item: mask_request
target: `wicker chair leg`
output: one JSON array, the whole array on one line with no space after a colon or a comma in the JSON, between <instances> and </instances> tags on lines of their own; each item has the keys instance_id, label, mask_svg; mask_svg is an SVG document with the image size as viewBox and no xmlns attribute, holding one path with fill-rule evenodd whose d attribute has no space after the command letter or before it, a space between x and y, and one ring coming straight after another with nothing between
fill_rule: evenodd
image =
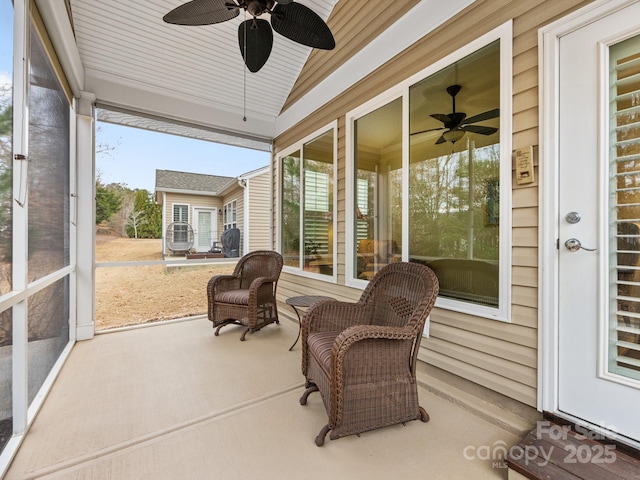
<instances>
[{"instance_id":1,"label":"wicker chair leg","mask_svg":"<svg viewBox=\"0 0 640 480\"><path fill-rule=\"evenodd\" d=\"M246 334L252 329L248 328L243 332L243 333L240 339L240 341L245 341Z\"/></svg>"},{"instance_id":2,"label":"wicker chair leg","mask_svg":"<svg viewBox=\"0 0 640 480\"><path fill-rule=\"evenodd\" d=\"M314 392L319 391L319 388L315 385L310 385L305 391L299 401L301 405L305 405L307 404L307 400L309 395Z\"/></svg>"},{"instance_id":3,"label":"wicker chair leg","mask_svg":"<svg viewBox=\"0 0 640 480\"><path fill-rule=\"evenodd\" d=\"M217 325L217 329L215 324L214 323L213 327L216 328L214 335L217 336L219 336L219 332L221 328L232 323L234 323L234 320L226 320L218 324Z\"/></svg>"},{"instance_id":4,"label":"wicker chair leg","mask_svg":"<svg viewBox=\"0 0 640 480\"><path fill-rule=\"evenodd\" d=\"M324 445L325 438L330 429L329 425L327 423L322 429L318 435L315 440L316 445L319 447Z\"/></svg>"},{"instance_id":5,"label":"wicker chair leg","mask_svg":"<svg viewBox=\"0 0 640 480\"><path fill-rule=\"evenodd\" d=\"M423 407L419 407L420 415L420 420L425 423L429 422L430 418L428 414Z\"/></svg>"}]
</instances>

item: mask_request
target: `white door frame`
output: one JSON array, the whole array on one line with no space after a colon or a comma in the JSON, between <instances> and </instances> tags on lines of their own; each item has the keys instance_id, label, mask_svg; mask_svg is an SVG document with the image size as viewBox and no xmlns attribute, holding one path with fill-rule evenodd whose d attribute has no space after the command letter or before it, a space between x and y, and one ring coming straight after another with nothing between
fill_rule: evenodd
<instances>
[{"instance_id":1,"label":"white door frame","mask_svg":"<svg viewBox=\"0 0 640 480\"><path fill-rule=\"evenodd\" d=\"M558 356L559 301L558 296L558 274L559 260L558 249L559 227L558 223L559 179L559 133L558 129L559 107L559 45L561 37L611 13L637 2L639 0L596 0L595 2L539 30L539 154L540 160L539 217L539 314L538 359L538 409L554 413L576 423L584 423L579 420L559 411ZM598 425L588 425L595 431L599 430Z\"/></svg>"}]
</instances>

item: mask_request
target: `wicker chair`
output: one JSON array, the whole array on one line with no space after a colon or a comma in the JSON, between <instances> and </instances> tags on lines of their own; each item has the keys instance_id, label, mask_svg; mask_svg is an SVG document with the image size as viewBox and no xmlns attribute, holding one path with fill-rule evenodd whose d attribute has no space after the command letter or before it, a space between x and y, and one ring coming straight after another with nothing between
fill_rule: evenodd
<instances>
[{"instance_id":1,"label":"wicker chair","mask_svg":"<svg viewBox=\"0 0 640 480\"><path fill-rule=\"evenodd\" d=\"M300 400L300 405L305 405L311 392L320 391L328 417L328 424L322 428L315 441L321 447L329 430L331 440L378 428L417 419L427 422L429 417L424 409L419 406L416 379L416 361L424 325L438 295L438 282L434 272L424 265L401 262L386 265L373 277L357 303L351 303L328 300L317 303L308 310L302 320L302 371L306 378L306 389Z\"/></svg>"},{"instance_id":2,"label":"wicker chair","mask_svg":"<svg viewBox=\"0 0 640 480\"><path fill-rule=\"evenodd\" d=\"M208 304L208 317L213 323L217 337L221 328L226 325L235 324L247 327L241 337L243 342L247 333L252 333L273 322L279 323L276 302L276 287L283 264L282 256L278 253L273 251L253 251L239 259L232 275L216 275L209 280L207 288Z\"/></svg>"}]
</instances>

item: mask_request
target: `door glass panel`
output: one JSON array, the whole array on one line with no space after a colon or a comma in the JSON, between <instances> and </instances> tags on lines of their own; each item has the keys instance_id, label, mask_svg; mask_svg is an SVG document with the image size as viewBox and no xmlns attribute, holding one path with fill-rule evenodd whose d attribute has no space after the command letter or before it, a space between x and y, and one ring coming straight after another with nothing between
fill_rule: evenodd
<instances>
[{"instance_id":1,"label":"door glass panel","mask_svg":"<svg viewBox=\"0 0 640 480\"><path fill-rule=\"evenodd\" d=\"M210 211L201 211L198 215L198 245L199 249L211 247L213 239L212 236L212 215Z\"/></svg>"},{"instance_id":2,"label":"door glass panel","mask_svg":"<svg viewBox=\"0 0 640 480\"><path fill-rule=\"evenodd\" d=\"M608 366L609 372L640 380L640 35L610 47L610 124L611 128L610 163L610 211L612 217L610 223L610 278L611 292Z\"/></svg>"}]
</instances>

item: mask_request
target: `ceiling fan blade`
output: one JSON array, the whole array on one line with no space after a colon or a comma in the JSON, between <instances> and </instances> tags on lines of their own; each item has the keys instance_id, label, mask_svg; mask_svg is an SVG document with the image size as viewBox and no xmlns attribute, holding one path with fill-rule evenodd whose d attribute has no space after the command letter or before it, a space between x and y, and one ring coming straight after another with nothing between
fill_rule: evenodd
<instances>
[{"instance_id":1,"label":"ceiling fan blade","mask_svg":"<svg viewBox=\"0 0 640 480\"><path fill-rule=\"evenodd\" d=\"M500 113L500 109L493 109L471 117L467 118L463 123L464 125L481 121L495 118L499 117Z\"/></svg>"},{"instance_id":2,"label":"ceiling fan blade","mask_svg":"<svg viewBox=\"0 0 640 480\"><path fill-rule=\"evenodd\" d=\"M451 122L452 120L450 116L449 115L441 114L431 114L430 116L445 124Z\"/></svg>"},{"instance_id":3,"label":"ceiling fan blade","mask_svg":"<svg viewBox=\"0 0 640 480\"><path fill-rule=\"evenodd\" d=\"M259 71L267 61L271 52L273 43L273 34L269 22L263 19L255 18L241 22L238 31L238 37L240 49L245 63L248 69L253 73Z\"/></svg>"},{"instance_id":4,"label":"ceiling fan blade","mask_svg":"<svg viewBox=\"0 0 640 480\"><path fill-rule=\"evenodd\" d=\"M332 50L335 46L335 41L330 29L327 25L317 14L307 7L301 4L293 2L281 4L279 1L272 10L271 21L274 30L285 37L300 44L319 49Z\"/></svg>"},{"instance_id":5,"label":"ceiling fan blade","mask_svg":"<svg viewBox=\"0 0 640 480\"><path fill-rule=\"evenodd\" d=\"M493 127L482 126L474 125L463 125L460 129L468 132L480 134L485 135L490 135L498 131L498 129Z\"/></svg>"},{"instance_id":6,"label":"ceiling fan blade","mask_svg":"<svg viewBox=\"0 0 640 480\"><path fill-rule=\"evenodd\" d=\"M445 130L445 127L438 127L440 128L435 128L419 131L411 133L411 135L416 135L433 131Z\"/></svg>"},{"instance_id":7,"label":"ceiling fan blade","mask_svg":"<svg viewBox=\"0 0 640 480\"><path fill-rule=\"evenodd\" d=\"M446 142L444 135L441 135L435 143L437 146L437 144L441 144Z\"/></svg>"},{"instance_id":8,"label":"ceiling fan blade","mask_svg":"<svg viewBox=\"0 0 640 480\"><path fill-rule=\"evenodd\" d=\"M164 22L173 24L191 26L208 25L223 22L231 19L239 15L239 7L235 3L223 0L193 0L173 9L163 17Z\"/></svg>"}]
</instances>

